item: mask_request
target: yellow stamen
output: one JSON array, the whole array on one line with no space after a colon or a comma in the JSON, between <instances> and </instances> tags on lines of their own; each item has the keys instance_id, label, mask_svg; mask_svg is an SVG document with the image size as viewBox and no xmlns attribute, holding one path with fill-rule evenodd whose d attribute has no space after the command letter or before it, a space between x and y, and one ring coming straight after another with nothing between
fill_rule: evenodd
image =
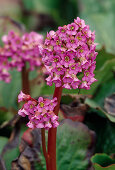
<instances>
[{"instance_id":1,"label":"yellow stamen","mask_svg":"<svg viewBox=\"0 0 115 170\"><path fill-rule=\"evenodd\" d=\"M86 76L90 75L89 74L89 72L86 72Z\"/></svg>"},{"instance_id":2,"label":"yellow stamen","mask_svg":"<svg viewBox=\"0 0 115 170\"><path fill-rule=\"evenodd\" d=\"M59 45L60 43L60 41L58 39L56 42L56 45Z\"/></svg>"},{"instance_id":3,"label":"yellow stamen","mask_svg":"<svg viewBox=\"0 0 115 170\"><path fill-rule=\"evenodd\" d=\"M42 101L40 104L40 107L43 107L44 105L44 103Z\"/></svg>"},{"instance_id":4,"label":"yellow stamen","mask_svg":"<svg viewBox=\"0 0 115 170\"><path fill-rule=\"evenodd\" d=\"M71 69L74 70L75 68L75 66L72 66Z\"/></svg>"},{"instance_id":5,"label":"yellow stamen","mask_svg":"<svg viewBox=\"0 0 115 170\"><path fill-rule=\"evenodd\" d=\"M78 40L82 40L82 38L78 36L77 37Z\"/></svg>"},{"instance_id":6,"label":"yellow stamen","mask_svg":"<svg viewBox=\"0 0 115 170\"><path fill-rule=\"evenodd\" d=\"M57 68L58 71L61 71L61 68Z\"/></svg>"},{"instance_id":7,"label":"yellow stamen","mask_svg":"<svg viewBox=\"0 0 115 170\"><path fill-rule=\"evenodd\" d=\"M72 25L71 30L74 30L74 27Z\"/></svg>"},{"instance_id":8,"label":"yellow stamen","mask_svg":"<svg viewBox=\"0 0 115 170\"><path fill-rule=\"evenodd\" d=\"M70 40L71 44L72 43L76 42L74 40Z\"/></svg>"},{"instance_id":9,"label":"yellow stamen","mask_svg":"<svg viewBox=\"0 0 115 170\"><path fill-rule=\"evenodd\" d=\"M58 62L58 58L54 58L54 62Z\"/></svg>"},{"instance_id":10,"label":"yellow stamen","mask_svg":"<svg viewBox=\"0 0 115 170\"><path fill-rule=\"evenodd\" d=\"M82 49L80 49L80 51L82 54L84 50Z\"/></svg>"},{"instance_id":11,"label":"yellow stamen","mask_svg":"<svg viewBox=\"0 0 115 170\"><path fill-rule=\"evenodd\" d=\"M65 56L65 61L69 62L67 61L69 61L69 57L67 56Z\"/></svg>"},{"instance_id":12,"label":"yellow stamen","mask_svg":"<svg viewBox=\"0 0 115 170\"><path fill-rule=\"evenodd\" d=\"M60 31L64 33L66 31L63 29Z\"/></svg>"},{"instance_id":13,"label":"yellow stamen","mask_svg":"<svg viewBox=\"0 0 115 170\"><path fill-rule=\"evenodd\" d=\"M30 109L34 108L33 107L32 103L30 106Z\"/></svg>"}]
</instances>

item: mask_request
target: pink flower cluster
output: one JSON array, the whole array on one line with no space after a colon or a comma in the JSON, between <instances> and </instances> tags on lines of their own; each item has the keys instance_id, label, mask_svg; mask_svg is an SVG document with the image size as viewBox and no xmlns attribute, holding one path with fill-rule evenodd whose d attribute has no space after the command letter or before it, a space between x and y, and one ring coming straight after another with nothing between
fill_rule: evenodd
<instances>
[{"instance_id":1,"label":"pink flower cluster","mask_svg":"<svg viewBox=\"0 0 115 170\"><path fill-rule=\"evenodd\" d=\"M97 81L95 80L93 72L95 68L97 52L95 52L96 44L95 42L94 44L95 36L95 32L91 32L88 25L85 25L85 24L84 20L83 20L78 17L76 18L78 19L74 19L74 22L70 24L66 25L62 27L58 27L58 28L57 32L51 31L47 33L47 37L43 46L40 46L40 50L43 56L43 61L49 73L49 77L45 80L47 80L47 84L50 86L54 83L56 87L64 86L63 87L63 88L72 89L70 88L77 89L75 88L84 89L90 89L90 85L94 82Z\"/></svg>"},{"instance_id":2,"label":"pink flower cluster","mask_svg":"<svg viewBox=\"0 0 115 170\"><path fill-rule=\"evenodd\" d=\"M10 77L9 70L13 69L11 68L15 68L19 71L21 71L27 61L29 64L29 69L32 70L37 66L40 66L42 62L41 59L39 50L38 45L43 43L43 36L35 32L25 33L24 35L20 36L16 33L12 31L11 31L7 34L9 35L4 35L2 38L4 45L3 47L0 47L0 80L5 80L3 81L8 82L10 81Z\"/></svg>"},{"instance_id":3,"label":"pink flower cluster","mask_svg":"<svg viewBox=\"0 0 115 170\"><path fill-rule=\"evenodd\" d=\"M32 96L28 95L25 94L21 91L19 95L18 96L18 102L24 101L26 102L23 106L18 112L19 115L23 117L28 116L29 122L27 124L28 127L31 128L44 128L48 130L50 128L55 128L59 125L58 120L58 115L57 117L53 111L55 107L57 104L57 98L52 99L52 100L42 98L44 97L40 97L39 96L38 101L30 97Z\"/></svg>"},{"instance_id":4,"label":"pink flower cluster","mask_svg":"<svg viewBox=\"0 0 115 170\"><path fill-rule=\"evenodd\" d=\"M7 83L9 83L11 79L10 72L9 74L10 67L7 59L2 56L0 56L0 82L2 80L6 82Z\"/></svg>"}]
</instances>

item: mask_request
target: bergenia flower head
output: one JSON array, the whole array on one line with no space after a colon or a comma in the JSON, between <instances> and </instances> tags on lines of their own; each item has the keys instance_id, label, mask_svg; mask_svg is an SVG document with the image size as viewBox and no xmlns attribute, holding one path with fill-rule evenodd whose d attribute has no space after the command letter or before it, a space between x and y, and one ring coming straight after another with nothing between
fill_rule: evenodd
<instances>
[{"instance_id":1,"label":"bergenia flower head","mask_svg":"<svg viewBox=\"0 0 115 170\"><path fill-rule=\"evenodd\" d=\"M94 82L97 81L95 80L93 72L95 68L95 60L97 53L96 51L95 53L96 43L94 43L95 37L95 33L90 30L88 25L85 25L85 21L77 17L77 19L75 19L73 23L66 25L62 27L58 27L58 29L56 32L52 31L48 32L46 37L44 45L39 47L43 57L43 61L49 74L49 76L46 80L48 85L50 86L54 83L56 87L60 87L61 85L63 88L72 89L70 88L77 89L75 88L84 89L90 89L90 85Z\"/></svg>"},{"instance_id":2,"label":"bergenia flower head","mask_svg":"<svg viewBox=\"0 0 115 170\"><path fill-rule=\"evenodd\" d=\"M22 90L18 96L18 102L24 101L25 103L22 108L18 111L18 114L23 117L28 116L29 122L27 124L28 127L31 128L44 128L48 130L50 128L56 128L59 124L58 120L58 116L55 115L54 110L54 109L57 104L57 98L51 99L53 100L42 98L44 97L39 97L38 100L33 99L30 95L23 94Z\"/></svg>"},{"instance_id":3,"label":"bergenia flower head","mask_svg":"<svg viewBox=\"0 0 115 170\"><path fill-rule=\"evenodd\" d=\"M26 33L21 36L13 31L11 31L7 34L9 35L5 35L2 37L3 45L4 43L3 47L0 47L0 80L4 80L5 82L9 82L10 80L10 74L8 74L8 71L14 68L16 68L20 72L25 65L27 61L29 64L29 69L32 70L36 67L41 66L42 64L42 59L41 59L39 50L38 45L43 43L43 36L35 32ZM8 77L9 75L9 79ZM4 63L6 64L3 64Z\"/></svg>"}]
</instances>

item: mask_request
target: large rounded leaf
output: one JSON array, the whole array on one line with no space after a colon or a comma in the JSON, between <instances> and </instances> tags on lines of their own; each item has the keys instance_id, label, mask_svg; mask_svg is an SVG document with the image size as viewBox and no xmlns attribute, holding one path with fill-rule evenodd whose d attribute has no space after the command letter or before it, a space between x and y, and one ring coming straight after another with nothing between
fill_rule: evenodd
<instances>
[{"instance_id":1,"label":"large rounded leaf","mask_svg":"<svg viewBox=\"0 0 115 170\"><path fill-rule=\"evenodd\" d=\"M94 132L89 130L87 126L79 122L73 122L72 120L66 119L65 121L64 119L64 124L58 127L57 140L57 162L58 170L86 170L89 164L89 158L92 154L93 149L94 145L93 145L95 140L95 136Z\"/></svg>"},{"instance_id":2,"label":"large rounded leaf","mask_svg":"<svg viewBox=\"0 0 115 170\"><path fill-rule=\"evenodd\" d=\"M107 154L103 153L104 154L95 154L91 159L92 162L95 169L96 170L105 170L103 169L108 170L114 170L115 168L115 160L109 157Z\"/></svg>"}]
</instances>

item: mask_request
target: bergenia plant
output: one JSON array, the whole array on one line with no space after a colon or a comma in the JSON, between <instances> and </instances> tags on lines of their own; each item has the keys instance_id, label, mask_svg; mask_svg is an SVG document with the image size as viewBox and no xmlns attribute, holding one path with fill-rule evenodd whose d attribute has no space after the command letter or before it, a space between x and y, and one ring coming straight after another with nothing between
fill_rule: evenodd
<instances>
[{"instance_id":1,"label":"bergenia plant","mask_svg":"<svg viewBox=\"0 0 115 170\"><path fill-rule=\"evenodd\" d=\"M39 46L42 55L42 59L47 70L49 75L46 80L47 81L47 85L52 86L53 82L55 85L55 89L52 101L48 99L44 99L40 96L37 102L29 96L22 93L19 96L19 103L21 99L27 102L26 103L18 113L22 116L28 115L30 121L27 125L31 128L37 127L42 129L42 140L43 152L46 160L46 164L47 170L56 170L56 136L57 126L59 125L58 120L58 115L60 104L61 97L63 88L70 89L86 89L86 90L90 89L91 84L96 81L93 71L95 70L96 58L97 52L95 52L96 47L96 43L94 43L95 37L95 32L91 32L88 25L85 25L85 21L77 17L72 24L65 25L62 27L58 27L58 30L56 32L52 31L48 32L44 44ZM45 129L49 130L48 131L48 140L47 151L45 144ZM22 94L22 99L20 97Z\"/></svg>"},{"instance_id":2,"label":"bergenia plant","mask_svg":"<svg viewBox=\"0 0 115 170\"><path fill-rule=\"evenodd\" d=\"M3 47L0 47L0 80L2 80L8 83L11 81L11 76L9 72L11 70L15 68L17 71L21 71L22 73L22 79L24 80L23 85L24 87L26 83L26 87L22 89L28 89L28 90L25 91L29 93L29 86L28 88L27 86L28 82L24 83L27 79L28 73L27 75L26 63L29 63L29 67L28 70L30 71L35 69L35 67L41 66L42 63L39 50L38 45L43 43L43 36L35 32L26 33L21 36L17 33L13 31L9 31L8 35L4 35L2 38L3 43Z\"/></svg>"}]
</instances>

